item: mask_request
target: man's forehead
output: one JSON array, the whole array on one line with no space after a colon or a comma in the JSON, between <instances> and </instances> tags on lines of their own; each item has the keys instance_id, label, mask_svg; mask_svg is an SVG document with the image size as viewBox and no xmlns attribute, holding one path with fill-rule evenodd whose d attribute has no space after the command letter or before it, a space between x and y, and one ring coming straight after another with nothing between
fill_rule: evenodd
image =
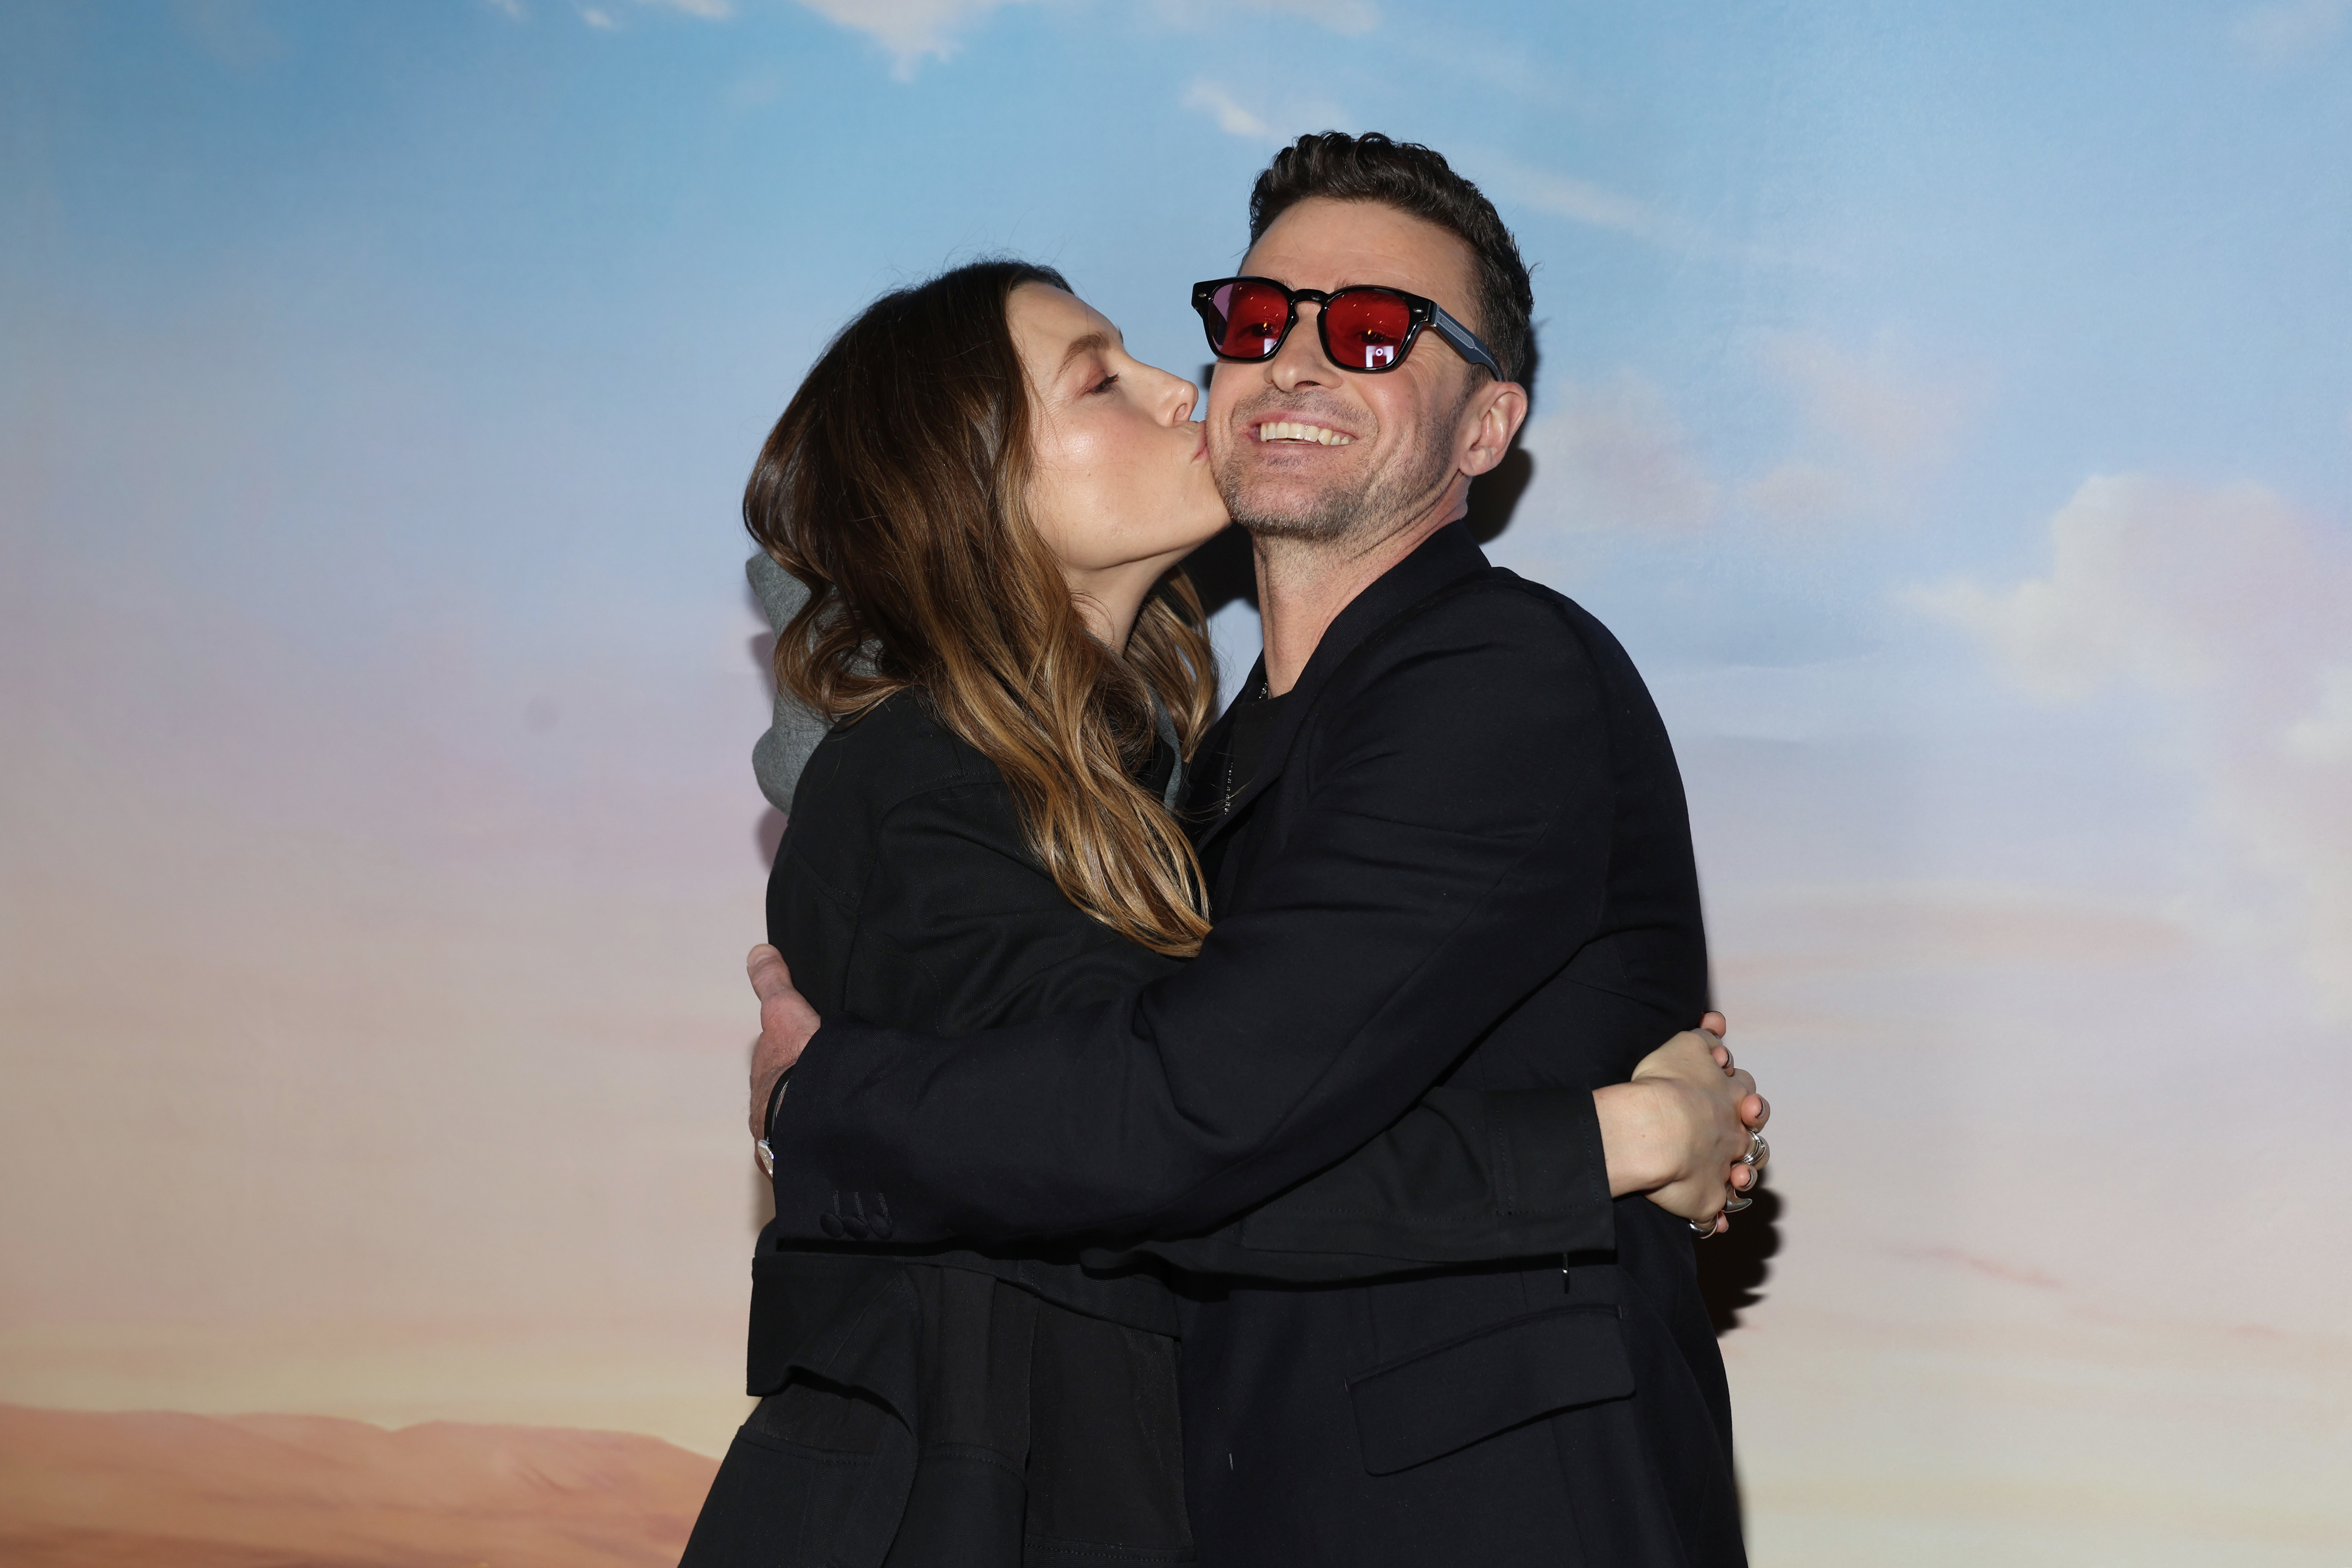
<instances>
[{"instance_id":1,"label":"man's forehead","mask_svg":"<svg viewBox=\"0 0 2352 1568\"><path fill-rule=\"evenodd\" d=\"M1380 203L1345 203L1312 198L1285 212L1250 248L1241 264L1244 273L1272 277L1291 287L1332 290L1355 285L1380 284L1426 293L1458 310L1475 275L1475 258L1468 245L1447 228Z\"/></svg>"}]
</instances>

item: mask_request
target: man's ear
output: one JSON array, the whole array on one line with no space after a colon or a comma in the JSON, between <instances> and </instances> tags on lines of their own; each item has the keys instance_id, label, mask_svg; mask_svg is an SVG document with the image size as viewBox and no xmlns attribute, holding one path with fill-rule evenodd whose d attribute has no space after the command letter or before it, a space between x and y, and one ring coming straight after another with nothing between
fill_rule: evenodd
<instances>
[{"instance_id":1,"label":"man's ear","mask_svg":"<svg viewBox=\"0 0 2352 1568\"><path fill-rule=\"evenodd\" d=\"M1495 382L1475 392L1465 407L1460 434L1465 438L1460 463L1461 471L1474 478L1493 470L1503 460L1527 416L1530 402L1525 388L1517 382Z\"/></svg>"}]
</instances>

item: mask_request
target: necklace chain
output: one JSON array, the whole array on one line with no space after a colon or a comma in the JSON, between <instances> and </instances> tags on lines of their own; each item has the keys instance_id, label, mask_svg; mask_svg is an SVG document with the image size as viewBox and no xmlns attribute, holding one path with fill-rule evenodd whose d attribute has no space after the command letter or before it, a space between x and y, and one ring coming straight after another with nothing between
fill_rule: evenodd
<instances>
[{"instance_id":1,"label":"necklace chain","mask_svg":"<svg viewBox=\"0 0 2352 1568\"><path fill-rule=\"evenodd\" d=\"M1232 734L1229 730L1224 759L1225 763L1223 796L1219 810L1220 817L1229 813L1237 790L1234 780L1235 765ZM1262 679L1257 692L1253 701L1265 701L1270 699L1270 680ZM1238 727L1239 716L1235 715L1235 727Z\"/></svg>"}]
</instances>

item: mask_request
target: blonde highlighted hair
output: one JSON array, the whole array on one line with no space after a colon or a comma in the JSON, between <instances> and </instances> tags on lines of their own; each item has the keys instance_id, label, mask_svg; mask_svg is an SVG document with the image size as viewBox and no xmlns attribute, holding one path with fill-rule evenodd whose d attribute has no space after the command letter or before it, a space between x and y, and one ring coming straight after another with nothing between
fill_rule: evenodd
<instances>
[{"instance_id":1,"label":"blonde highlighted hair","mask_svg":"<svg viewBox=\"0 0 2352 1568\"><path fill-rule=\"evenodd\" d=\"M1071 903L1128 939L1173 956L1196 954L1209 926L1200 866L1181 824L1134 777L1154 743L1154 698L1169 714L1188 758L1213 715L1215 671L1198 594L1177 570L1150 595L1123 652L1106 647L1087 631L1059 565L1024 510L1032 459L1030 387L1006 319L1012 291L1025 282L1067 289L1057 272L1013 260L992 260L962 267L877 300L828 345L767 439L746 488L743 517L755 540L812 591L809 601L778 638L774 663L779 685L837 722L915 686L943 725L997 766L1011 789L1036 858Z\"/></svg>"}]
</instances>

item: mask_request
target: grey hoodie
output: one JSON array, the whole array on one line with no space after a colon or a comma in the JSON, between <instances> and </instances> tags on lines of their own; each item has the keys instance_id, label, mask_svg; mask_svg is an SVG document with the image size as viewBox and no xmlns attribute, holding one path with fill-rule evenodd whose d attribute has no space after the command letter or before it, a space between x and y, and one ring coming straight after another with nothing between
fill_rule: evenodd
<instances>
[{"instance_id":1,"label":"grey hoodie","mask_svg":"<svg viewBox=\"0 0 2352 1568\"><path fill-rule=\"evenodd\" d=\"M776 809L789 816L796 783L811 754L831 728L828 722L780 686L775 695L771 728L755 743L752 755L754 768L761 791ZM809 598L808 587L761 551L747 562L747 576L773 631L779 635Z\"/></svg>"}]
</instances>

